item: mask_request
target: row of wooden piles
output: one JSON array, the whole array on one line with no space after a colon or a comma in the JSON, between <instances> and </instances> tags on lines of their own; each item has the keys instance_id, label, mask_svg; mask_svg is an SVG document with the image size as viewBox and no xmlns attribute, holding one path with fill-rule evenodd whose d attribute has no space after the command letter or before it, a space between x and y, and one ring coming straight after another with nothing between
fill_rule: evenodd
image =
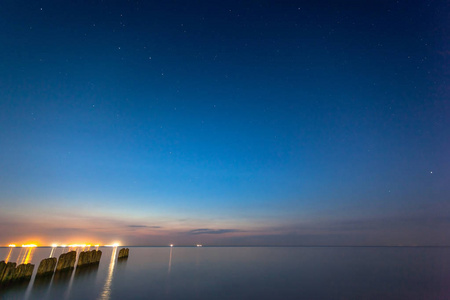
<instances>
[{"instance_id":1,"label":"row of wooden piles","mask_svg":"<svg viewBox=\"0 0 450 300\"><path fill-rule=\"evenodd\" d=\"M0 285L3 284L8 283L12 281L17 281L28 280L31 278L34 268L34 264L21 264L16 267L16 262L11 262L5 263L4 261L0 261Z\"/></svg>"},{"instance_id":2,"label":"row of wooden piles","mask_svg":"<svg viewBox=\"0 0 450 300\"><path fill-rule=\"evenodd\" d=\"M48 258L41 261L37 270L36 277L52 276L54 272L70 271L70 270L74 269L76 260L76 251L70 251L70 252L61 254L58 260L54 257ZM4 261L0 261L0 285L16 282L30 280L34 269L34 264L21 264L16 267L16 263L12 262L5 263ZM77 264L77 268L81 268L88 265L99 264L102 253L99 249L90 251L80 252Z\"/></svg>"}]
</instances>

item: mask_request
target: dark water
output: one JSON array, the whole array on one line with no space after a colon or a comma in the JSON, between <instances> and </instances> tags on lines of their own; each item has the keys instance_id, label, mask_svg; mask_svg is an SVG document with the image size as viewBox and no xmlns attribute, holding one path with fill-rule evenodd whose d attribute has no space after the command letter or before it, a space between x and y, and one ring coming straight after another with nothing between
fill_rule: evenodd
<instances>
[{"instance_id":1,"label":"dark water","mask_svg":"<svg viewBox=\"0 0 450 300\"><path fill-rule=\"evenodd\" d=\"M450 248L393 248L275 247L173 247L132 247L130 251L130 257L124 261L112 260L113 248L101 248L103 255L99 266L72 272L37 281L33 280L29 283L0 289L0 299L450 299ZM37 248L30 261L37 265L41 259L49 256L51 248ZM0 248L0 260L7 257L9 249ZM9 261L16 261L20 249L14 249ZM61 253L62 249L57 249L56 256Z\"/></svg>"}]
</instances>

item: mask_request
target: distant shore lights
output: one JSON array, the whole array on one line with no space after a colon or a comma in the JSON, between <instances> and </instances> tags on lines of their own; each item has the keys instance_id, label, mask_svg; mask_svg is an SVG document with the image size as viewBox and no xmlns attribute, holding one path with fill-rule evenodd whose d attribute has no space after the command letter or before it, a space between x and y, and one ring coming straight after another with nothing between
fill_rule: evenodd
<instances>
[{"instance_id":1,"label":"distant shore lights","mask_svg":"<svg viewBox=\"0 0 450 300\"><path fill-rule=\"evenodd\" d=\"M91 244L67 244L69 245L63 244L59 245L56 243L54 243L50 245L52 246L50 247L55 248L59 247L63 248L67 247L72 248L89 248L93 246ZM93 247L99 247L102 245L97 244ZM106 244L105 246L107 246Z\"/></svg>"},{"instance_id":2,"label":"distant shore lights","mask_svg":"<svg viewBox=\"0 0 450 300\"><path fill-rule=\"evenodd\" d=\"M98 249L100 247L119 247L120 243L116 242L115 243L106 245L96 244L94 245L90 243L76 244L63 244L53 243L50 245L43 245L45 246L39 245L34 243L17 245L12 243L7 245L7 247L12 248L18 247L25 248L47 247L56 248L67 248L65 247L72 248L87 248L89 251L89 248L94 247Z\"/></svg>"}]
</instances>

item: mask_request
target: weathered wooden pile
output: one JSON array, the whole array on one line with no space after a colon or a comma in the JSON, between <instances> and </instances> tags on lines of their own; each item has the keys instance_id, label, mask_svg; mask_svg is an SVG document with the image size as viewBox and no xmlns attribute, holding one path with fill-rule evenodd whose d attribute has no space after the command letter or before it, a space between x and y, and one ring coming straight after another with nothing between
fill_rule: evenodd
<instances>
[{"instance_id":1,"label":"weathered wooden pile","mask_svg":"<svg viewBox=\"0 0 450 300\"><path fill-rule=\"evenodd\" d=\"M0 261L0 284L6 284L11 282L15 282L32 279L31 278L34 268L34 264L21 264L16 267L16 263L12 262L5 263L4 261Z\"/></svg>"},{"instance_id":2,"label":"weathered wooden pile","mask_svg":"<svg viewBox=\"0 0 450 300\"><path fill-rule=\"evenodd\" d=\"M44 259L41 261L37 271L37 276L43 276L52 275L55 269L57 262L57 261L56 257L52 257L50 258Z\"/></svg>"},{"instance_id":3,"label":"weathered wooden pile","mask_svg":"<svg viewBox=\"0 0 450 300\"><path fill-rule=\"evenodd\" d=\"M80 267L94 264L98 264L100 261L102 253L100 250L93 250L91 251L81 252L78 259L77 267Z\"/></svg>"},{"instance_id":4,"label":"weathered wooden pile","mask_svg":"<svg viewBox=\"0 0 450 300\"><path fill-rule=\"evenodd\" d=\"M69 251L71 252L61 254L58 260L57 266L56 267L56 271L64 271L73 269L75 264L76 258L76 251Z\"/></svg>"},{"instance_id":5,"label":"weathered wooden pile","mask_svg":"<svg viewBox=\"0 0 450 300\"><path fill-rule=\"evenodd\" d=\"M129 248L123 248L119 250L118 259L127 258L128 258L129 254Z\"/></svg>"}]
</instances>

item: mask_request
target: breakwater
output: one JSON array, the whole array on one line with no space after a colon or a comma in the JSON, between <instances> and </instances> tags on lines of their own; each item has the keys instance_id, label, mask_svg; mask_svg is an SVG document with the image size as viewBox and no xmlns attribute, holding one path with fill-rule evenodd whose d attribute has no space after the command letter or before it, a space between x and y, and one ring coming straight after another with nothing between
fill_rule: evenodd
<instances>
[{"instance_id":1,"label":"breakwater","mask_svg":"<svg viewBox=\"0 0 450 300\"><path fill-rule=\"evenodd\" d=\"M15 262L11 262L5 263L5 261L0 261L0 284L2 285L7 284L12 282L16 282L23 281L31 279L32 274L34 269L34 265L29 263L17 265Z\"/></svg>"},{"instance_id":2,"label":"breakwater","mask_svg":"<svg viewBox=\"0 0 450 300\"><path fill-rule=\"evenodd\" d=\"M81 270L85 267L91 267L99 264L102 256L102 251L98 250L93 250L91 251L84 251L80 252L77 259L77 251L72 251L60 254L59 259L52 257L43 259L40 263L36 273L36 278L50 277L54 274L65 273L69 273L73 271L76 263L76 267ZM29 281L32 277L35 265L29 263L17 265L15 262L10 262L0 261L0 285L7 285L19 282Z\"/></svg>"}]
</instances>

